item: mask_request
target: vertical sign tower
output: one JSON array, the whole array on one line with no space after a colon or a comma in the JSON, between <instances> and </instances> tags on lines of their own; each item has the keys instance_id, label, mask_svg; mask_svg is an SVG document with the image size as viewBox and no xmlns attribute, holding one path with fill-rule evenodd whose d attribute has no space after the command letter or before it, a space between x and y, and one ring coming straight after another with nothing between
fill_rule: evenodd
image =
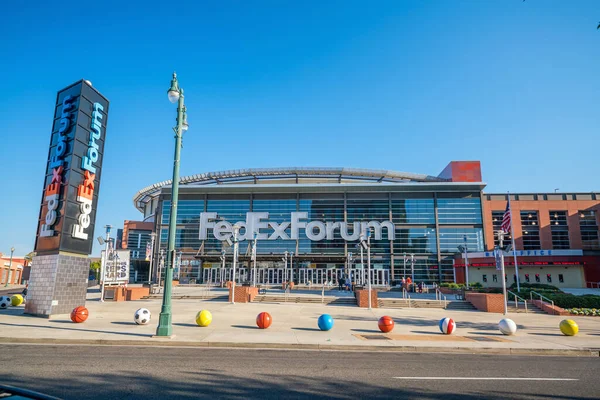
<instances>
[{"instance_id":1,"label":"vertical sign tower","mask_svg":"<svg viewBox=\"0 0 600 400\"><path fill-rule=\"evenodd\" d=\"M89 267L88 257L92 250L96 212L99 192L109 106L109 101L94 88L89 81L81 80L59 91L56 101L36 235L35 252L29 285L28 297L25 309L26 313L42 316L69 313L74 307L85 304Z\"/></svg>"}]
</instances>

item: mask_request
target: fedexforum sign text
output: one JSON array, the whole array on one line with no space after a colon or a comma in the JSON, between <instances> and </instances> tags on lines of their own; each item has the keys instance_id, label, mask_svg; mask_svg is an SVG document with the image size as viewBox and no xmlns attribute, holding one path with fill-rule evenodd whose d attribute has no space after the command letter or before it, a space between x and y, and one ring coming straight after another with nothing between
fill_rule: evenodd
<instances>
[{"instance_id":1,"label":"fedexforum sign text","mask_svg":"<svg viewBox=\"0 0 600 400\"><path fill-rule=\"evenodd\" d=\"M233 225L240 226L240 233L237 240L278 240L295 240L300 239L300 231L304 230L305 237L312 241L333 240L336 232L346 241L355 241L370 228L375 240L382 240L382 234L385 229L387 240L395 240L394 224L390 221L347 222L315 221L308 221L308 212L291 212L289 221L277 222L269 221L269 212L246 212L246 221L238 221L233 224L225 220L219 220L216 212L204 212L200 214L199 239L204 240L208 239L208 230L212 229L213 236L218 240L223 241L233 237ZM265 232L267 229L273 232Z\"/></svg>"}]
</instances>

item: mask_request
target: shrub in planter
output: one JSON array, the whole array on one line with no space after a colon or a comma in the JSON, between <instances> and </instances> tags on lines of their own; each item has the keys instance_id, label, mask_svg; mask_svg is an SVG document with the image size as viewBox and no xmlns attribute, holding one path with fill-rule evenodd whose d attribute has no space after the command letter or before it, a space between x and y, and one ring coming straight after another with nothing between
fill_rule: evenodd
<instances>
[{"instance_id":1,"label":"shrub in planter","mask_svg":"<svg viewBox=\"0 0 600 400\"><path fill-rule=\"evenodd\" d=\"M562 308L568 309L573 308L581 308L596 309L600 308L600 296L594 295L589 295L577 296L570 294L561 293L548 296L548 297L553 300L556 305Z\"/></svg>"},{"instance_id":2,"label":"shrub in planter","mask_svg":"<svg viewBox=\"0 0 600 400\"><path fill-rule=\"evenodd\" d=\"M449 289L458 289L461 287L458 284L454 283L450 283L448 286Z\"/></svg>"}]
</instances>

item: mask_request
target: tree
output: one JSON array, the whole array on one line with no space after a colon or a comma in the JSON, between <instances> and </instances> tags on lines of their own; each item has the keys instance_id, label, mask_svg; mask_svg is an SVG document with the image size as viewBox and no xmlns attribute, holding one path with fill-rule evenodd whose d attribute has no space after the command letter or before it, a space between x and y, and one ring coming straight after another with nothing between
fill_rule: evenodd
<instances>
[{"instance_id":1,"label":"tree","mask_svg":"<svg viewBox=\"0 0 600 400\"><path fill-rule=\"evenodd\" d=\"M91 272L95 275L96 279L97 281L99 277L99 273L101 266L101 262L99 261L93 261L91 262L90 263L90 272Z\"/></svg>"}]
</instances>

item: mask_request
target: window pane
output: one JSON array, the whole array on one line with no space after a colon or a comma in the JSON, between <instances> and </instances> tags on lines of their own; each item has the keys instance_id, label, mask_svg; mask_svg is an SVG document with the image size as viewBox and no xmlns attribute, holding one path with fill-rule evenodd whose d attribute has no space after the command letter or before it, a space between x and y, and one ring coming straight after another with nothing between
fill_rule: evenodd
<instances>
[{"instance_id":1,"label":"window pane","mask_svg":"<svg viewBox=\"0 0 600 400\"><path fill-rule=\"evenodd\" d=\"M437 200L438 208L438 216L440 224L481 224L481 203L480 198L476 197L470 198L440 198Z\"/></svg>"},{"instance_id":2,"label":"window pane","mask_svg":"<svg viewBox=\"0 0 600 400\"><path fill-rule=\"evenodd\" d=\"M552 240L552 244L554 249L568 249L570 248L568 227L567 222L567 211L549 211Z\"/></svg>"},{"instance_id":3,"label":"window pane","mask_svg":"<svg viewBox=\"0 0 600 400\"><path fill-rule=\"evenodd\" d=\"M523 250L537 250L541 248L539 230L539 226L538 215L537 211L521 211L520 213L523 237Z\"/></svg>"}]
</instances>

